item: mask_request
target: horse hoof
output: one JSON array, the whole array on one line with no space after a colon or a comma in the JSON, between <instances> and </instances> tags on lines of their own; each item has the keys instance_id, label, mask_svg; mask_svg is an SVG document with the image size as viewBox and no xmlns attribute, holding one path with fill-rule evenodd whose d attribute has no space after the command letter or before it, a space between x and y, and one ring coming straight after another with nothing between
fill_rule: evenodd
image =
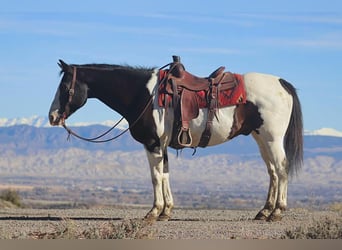
<instances>
[{"instance_id":1,"label":"horse hoof","mask_svg":"<svg viewBox=\"0 0 342 250\"><path fill-rule=\"evenodd\" d=\"M171 216L163 214L158 217L158 221L169 221L171 217Z\"/></svg>"},{"instance_id":2,"label":"horse hoof","mask_svg":"<svg viewBox=\"0 0 342 250\"><path fill-rule=\"evenodd\" d=\"M153 223L153 222L157 221L158 217L155 216L149 213L144 217L144 219L145 221Z\"/></svg>"},{"instance_id":3,"label":"horse hoof","mask_svg":"<svg viewBox=\"0 0 342 250\"><path fill-rule=\"evenodd\" d=\"M255 216L254 220L261 220L265 221L269 218L261 212L260 212Z\"/></svg>"},{"instance_id":4,"label":"horse hoof","mask_svg":"<svg viewBox=\"0 0 342 250\"><path fill-rule=\"evenodd\" d=\"M282 219L281 215L271 214L267 219L268 222L275 222L283 220Z\"/></svg>"}]
</instances>

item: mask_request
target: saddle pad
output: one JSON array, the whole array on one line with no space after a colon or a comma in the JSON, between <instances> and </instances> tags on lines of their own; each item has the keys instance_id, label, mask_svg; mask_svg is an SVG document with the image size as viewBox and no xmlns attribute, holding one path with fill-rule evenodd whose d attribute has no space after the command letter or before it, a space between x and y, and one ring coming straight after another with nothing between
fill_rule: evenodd
<instances>
[{"instance_id":1,"label":"saddle pad","mask_svg":"<svg viewBox=\"0 0 342 250\"><path fill-rule=\"evenodd\" d=\"M219 96L219 107L225 107L233 105L242 104L246 103L246 93L243 76L239 74L233 74L236 79L238 83L236 86L230 89L226 90L220 91Z\"/></svg>"},{"instance_id":2,"label":"saddle pad","mask_svg":"<svg viewBox=\"0 0 342 250\"><path fill-rule=\"evenodd\" d=\"M240 104L246 103L246 93L245 89L243 76L239 74L233 74L236 79L238 83L235 87L225 90L220 90L218 97L218 107L220 108ZM167 84L164 78L165 78L168 72L164 70L160 70L159 75L158 103L160 107L165 107L168 102L168 104L172 103L172 94L166 89ZM200 108L208 108L207 95L207 91L203 90L196 92L197 96L198 106Z\"/></svg>"},{"instance_id":3,"label":"saddle pad","mask_svg":"<svg viewBox=\"0 0 342 250\"><path fill-rule=\"evenodd\" d=\"M159 70L158 79L158 103L160 107L165 107L166 105L166 103L171 103L172 101L172 93L167 90L167 77L168 71L166 70Z\"/></svg>"}]
</instances>

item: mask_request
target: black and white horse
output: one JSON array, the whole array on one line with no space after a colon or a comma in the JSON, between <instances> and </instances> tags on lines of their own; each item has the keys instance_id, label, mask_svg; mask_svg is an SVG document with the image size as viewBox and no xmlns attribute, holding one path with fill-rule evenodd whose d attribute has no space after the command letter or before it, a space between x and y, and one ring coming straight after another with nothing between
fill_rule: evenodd
<instances>
[{"instance_id":1,"label":"black and white horse","mask_svg":"<svg viewBox=\"0 0 342 250\"><path fill-rule=\"evenodd\" d=\"M50 125L63 125L68 117L85 104L88 98L97 98L112 109L121 114L130 124L130 131L133 138L144 145L149 163L154 193L154 201L152 209L147 213L146 218L165 220L169 219L174 205L169 178L169 167L167 150L173 136L174 113L171 108L166 109L158 105L158 100L159 68L149 68L101 64L69 65L60 60L59 65L63 75L50 109L49 114ZM270 180L267 200L262 210L256 215L255 219L274 221L281 219L281 212L287 207L287 198L288 176L295 172L301 167L303 160L303 130L301 106L295 89L291 84L277 76L258 73L248 73L243 75L247 99L246 103L222 108L217 113L211 128L211 136L208 146L220 144L241 134L251 134L258 144L261 155L267 167ZM192 147L196 147L205 128L208 110L203 107L197 117L190 122L190 128L192 136Z\"/></svg>"}]
</instances>

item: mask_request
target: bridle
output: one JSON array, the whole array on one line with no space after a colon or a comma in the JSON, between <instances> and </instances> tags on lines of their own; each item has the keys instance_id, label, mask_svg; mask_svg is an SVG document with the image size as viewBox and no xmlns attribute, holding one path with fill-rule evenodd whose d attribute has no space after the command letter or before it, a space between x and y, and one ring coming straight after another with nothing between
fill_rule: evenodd
<instances>
[{"instance_id":1,"label":"bridle","mask_svg":"<svg viewBox=\"0 0 342 250\"><path fill-rule=\"evenodd\" d=\"M73 97L75 93L76 79L77 73L77 69L74 65L73 67L73 73L71 85L68 91L68 96L69 94L68 101L67 103L66 103L64 111L62 115L63 121L63 125L65 122L65 120L70 112L70 105L72 101Z\"/></svg>"},{"instance_id":2,"label":"bridle","mask_svg":"<svg viewBox=\"0 0 342 250\"><path fill-rule=\"evenodd\" d=\"M133 127L134 127L146 111L153 99L151 95L143 110L133 123L130 124L130 126L117 135L111 138L102 140L99 140L110 132L115 128L123 121L124 117L122 116L117 123L116 123L108 130L102 134L93 138L87 138L79 135L70 129L65 123L65 121L67 117L70 112L70 105L72 101L75 91L76 82L77 70L76 66L73 66L73 75L71 85L68 91L69 97L68 96L68 101L65 106L65 110L62 115L62 125L64 129L68 132L68 139L69 141L71 135L76 137L77 138L88 142L97 143L101 143L108 142L114 140L118 138L124 134Z\"/></svg>"}]
</instances>

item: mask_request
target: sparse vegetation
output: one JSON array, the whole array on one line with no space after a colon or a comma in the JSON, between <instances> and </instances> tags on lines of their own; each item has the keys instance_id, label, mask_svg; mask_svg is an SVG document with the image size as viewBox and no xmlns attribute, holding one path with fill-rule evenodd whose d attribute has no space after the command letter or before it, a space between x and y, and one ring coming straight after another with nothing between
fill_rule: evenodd
<instances>
[{"instance_id":1,"label":"sparse vegetation","mask_svg":"<svg viewBox=\"0 0 342 250\"><path fill-rule=\"evenodd\" d=\"M330 205L330 209L331 211L340 212L342 213L342 203L336 202Z\"/></svg>"},{"instance_id":2,"label":"sparse vegetation","mask_svg":"<svg viewBox=\"0 0 342 250\"><path fill-rule=\"evenodd\" d=\"M153 237L153 231L145 230L153 223L150 221L139 219L135 219L125 220L118 224L113 221L108 222L104 223L99 227L95 227L88 228L80 232L77 229L77 227L73 220L67 219L62 224L58 225L54 231L49 233L43 232L35 232L28 234L29 238L38 239L149 239Z\"/></svg>"},{"instance_id":3,"label":"sparse vegetation","mask_svg":"<svg viewBox=\"0 0 342 250\"><path fill-rule=\"evenodd\" d=\"M15 190L9 189L5 189L7 190L3 190L0 194L0 199L4 201L8 202L18 207L23 207L22 201L20 196L18 192Z\"/></svg>"},{"instance_id":4,"label":"sparse vegetation","mask_svg":"<svg viewBox=\"0 0 342 250\"><path fill-rule=\"evenodd\" d=\"M216 209L212 210L204 209L176 209L172 220L168 222L154 222L141 219L145 214L147 208L139 207L122 207L118 208L110 207L100 207L91 209L25 209L1 210L0 239L342 239L342 222L341 213L326 210L322 211L303 209L294 209L286 212L281 222L270 223L263 221L253 221L256 210L226 210Z\"/></svg>"},{"instance_id":5,"label":"sparse vegetation","mask_svg":"<svg viewBox=\"0 0 342 250\"><path fill-rule=\"evenodd\" d=\"M313 225L309 226L306 225L297 227L293 230L288 230L286 231L284 236L282 237L285 239L342 239L342 218L329 218L327 216L324 220L320 221L315 221Z\"/></svg>"},{"instance_id":6,"label":"sparse vegetation","mask_svg":"<svg viewBox=\"0 0 342 250\"><path fill-rule=\"evenodd\" d=\"M81 237L87 239L148 239L153 237L153 232L146 230L144 230L152 224L153 222L141 219L129 219L131 220L126 220L119 224L111 223L104 224L102 228L91 228L90 230L86 230L82 232Z\"/></svg>"}]
</instances>

